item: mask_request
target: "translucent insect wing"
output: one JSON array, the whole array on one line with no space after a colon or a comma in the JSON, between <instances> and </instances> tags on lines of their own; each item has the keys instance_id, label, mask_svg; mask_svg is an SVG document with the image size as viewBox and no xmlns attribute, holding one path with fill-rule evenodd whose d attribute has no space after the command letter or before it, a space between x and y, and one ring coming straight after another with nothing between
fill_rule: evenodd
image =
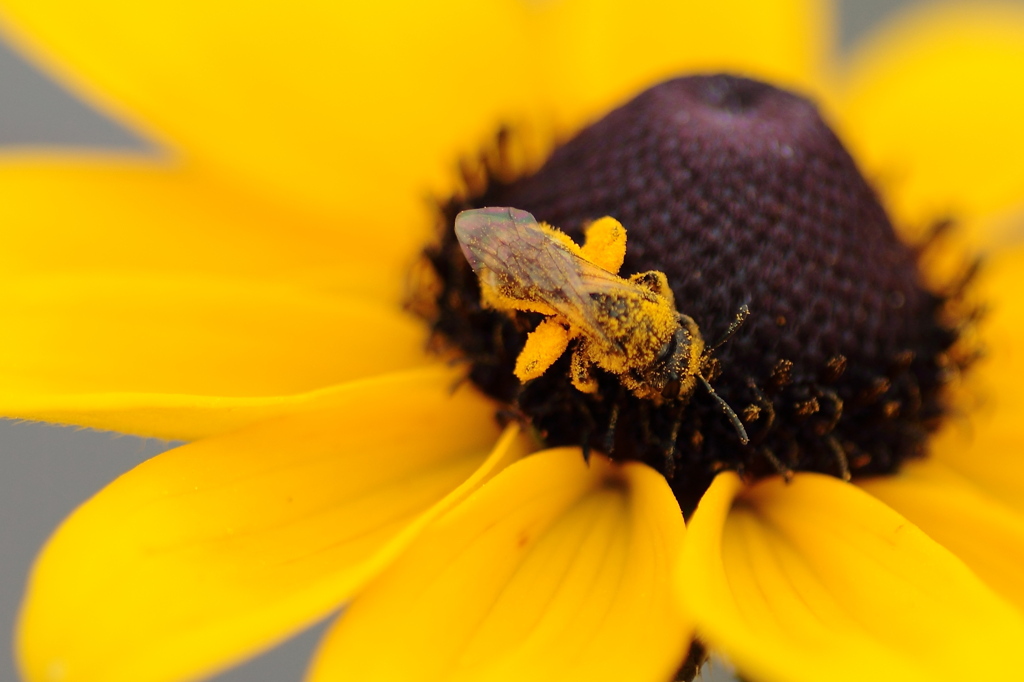
<instances>
[{"instance_id":1,"label":"translucent insect wing","mask_svg":"<svg viewBox=\"0 0 1024 682\"><path fill-rule=\"evenodd\" d=\"M583 318L587 326L598 323L592 313L587 281L621 282L618 277L581 258L540 228L533 216L527 212L508 208L487 208L461 212L456 218L455 232L470 265L482 280L499 289L504 296L524 301L539 301L545 303L570 320Z\"/></svg>"},{"instance_id":2,"label":"translucent insect wing","mask_svg":"<svg viewBox=\"0 0 1024 682\"><path fill-rule=\"evenodd\" d=\"M455 221L455 233L463 252L474 271L478 273L484 267L499 271L504 267L500 264L510 257L511 238L515 233L515 227L519 224L528 226L537 224L536 219L529 213L518 209L501 207L480 208L460 212Z\"/></svg>"}]
</instances>

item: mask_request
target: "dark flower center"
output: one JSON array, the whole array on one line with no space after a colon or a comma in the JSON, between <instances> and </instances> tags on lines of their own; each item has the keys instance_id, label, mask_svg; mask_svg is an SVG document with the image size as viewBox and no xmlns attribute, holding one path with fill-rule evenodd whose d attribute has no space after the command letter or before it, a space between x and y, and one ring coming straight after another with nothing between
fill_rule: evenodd
<instances>
[{"instance_id":1,"label":"dark flower center","mask_svg":"<svg viewBox=\"0 0 1024 682\"><path fill-rule=\"evenodd\" d=\"M549 446L575 444L648 463L667 475L687 515L718 470L734 469L749 477L811 470L846 477L894 472L905 459L922 455L926 437L944 414L943 386L964 361L953 349L958 335L946 312L951 294L932 293L920 283L916 251L900 241L878 199L841 144L809 101L765 84L729 75L685 77L655 86L561 145L538 172L510 181L498 168L475 196L453 200L445 207L443 240L427 254L443 284L433 322L436 333L461 349L472 363L470 378L485 392L509 406L509 412L532 425ZM751 314L733 337L716 351L710 383L741 419L751 439L745 446L719 404L698 386L687 404L641 400L623 389L616 377L599 372L597 394L582 394L569 382L569 353L539 378L520 386L511 371L527 334L541 319L536 315L499 312L480 307L478 283L451 231L459 209L506 205L526 210L581 242L584 225L607 214L619 219L629 234L622 276L653 269L666 273L679 311L694 318L709 345L722 335L744 304Z\"/></svg>"}]
</instances>

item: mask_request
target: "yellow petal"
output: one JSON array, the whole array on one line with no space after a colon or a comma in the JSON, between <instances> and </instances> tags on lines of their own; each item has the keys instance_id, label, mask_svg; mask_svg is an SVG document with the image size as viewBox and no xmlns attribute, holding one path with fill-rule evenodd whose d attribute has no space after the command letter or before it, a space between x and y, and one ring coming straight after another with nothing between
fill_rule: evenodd
<instances>
[{"instance_id":1,"label":"yellow petal","mask_svg":"<svg viewBox=\"0 0 1024 682\"><path fill-rule=\"evenodd\" d=\"M186 276L97 275L56 277L42 276L4 279L3 333L0 337L0 390L8 401L16 395L121 392L181 393L214 396L268 396L303 392L383 372L423 365L431 361L425 350L426 326L393 307L340 295L319 293L277 285Z\"/></svg>"},{"instance_id":2,"label":"yellow petal","mask_svg":"<svg viewBox=\"0 0 1024 682\"><path fill-rule=\"evenodd\" d=\"M513 432L487 457L498 434L493 405L468 388L452 395L450 385L419 380L370 382L319 409L262 423L226 436L189 445L158 456L124 475L74 513L55 534L36 563L22 610L17 646L21 668L31 682L154 682L197 677L258 651L337 607L396 554L422 526L524 451Z\"/></svg>"},{"instance_id":3,"label":"yellow petal","mask_svg":"<svg viewBox=\"0 0 1024 682\"><path fill-rule=\"evenodd\" d=\"M765 480L734 499L742 485L732 473L720 475L700 503L688 529L679 579L681 597L697 622L698 633L752 679L799 681L926 680L1001 679L1024 666L1024 622L1019 613L982 583L962 562L902 517L855 486L817 474L798 474L788 486L779 479Z\"/></svg>"},{"instance_id":4,"label":"yellow petal","mask_svg":"<svg viewBox=\"0 0 1024 682\"><path fill-rule=\"evenodd\" d=\"M985 262L976 295L988 309L978 327L984 355L968 372L959 391L953 413L931 445L931 456L942 461L1004 504L1024 514L1024 433L1020 426L1020 415L1024 413L1024 322L1024 300L1019 293L1024 290L1024 248L1005 249Z\"/></svg>"},{"instance_id":5,"label":"yellow petal","mask_svg":"<svg viewBox=\"0 0 1024 682\"><path fill-rule=\"evenodd\" d=\"M1024 198L1024 169L1018 161L1024 153L1024 96L1024 10L1014 4L963 2L956 4L925 3L896 21L891 21L854 55L845 99L837 111L858 158L874 181L881 184L899 221L916 226L948 215L970 226L977 219L1021 209ZM999 226L987 225L989 233Z\"/></svg>"},{"instance_id":6,"label":"yellow petal","mask_svg":"<svg viewBox=\"0 0 1024 682\"><path fill-rule=\"evenodd\" d=\"M16 394L0 397L0 415L10 418L86 427L172 441L189 441L226 433L271 417L294 413L332 401L348 392L363 390L363 384L381 381L403 381L413 377L420 377L453 387L465 380L465 372L436 362L423 368L382 374L304 393L255 397L236 397L151 393Z\"/></svg>"},{"instance_id":7,"label":"yellow petal","mask_svg":"<svg viewBox=\"0 0 1024 682\"><path fill-rule=\"evenodd\" d=\"M28 274L56 274L74 272L179 272L287 282L354 293L395 301L406 295L402 273L422 243L400 238L401 230L370 232L358 220L329 223L291 207L276 204L264 195L231 187L213 177L190 170L174 169L137 159L95 156L11 155L0 156L0 185L5 189L0 208L5 247L0 251L0 278Z\"/></svg>"},{"instance_id":8,"label":"yellow petal","mask_svg":"<svg viewBox=\"0 0 1024 682\"><path fill-rule=\"evenodd\" d=\"M933 460L907 463L898 475L873 479L861 482L861 487L890 506L960 558L967 566L993 589L1024 612L1024 516L998 502L941 463Z\"/></svg>"},{"instance_id":9,"label":"yellow petal","mask_svg":"<svg viewBox=\"0 0 1024 682\"><path fill-rule=\"evenodd\" d=\"M686 73L731 71L806 90L818 90L831 47L831 18L827 4L816 0L726 0L718 2L701 2L694 0L560 0L536 4L536 31L548 48L545 71L552 83L553 98L560 118L571 128L597 116L657 82Z\"/></svg>"},{"instance_id":10,"label":"yellow petal","mask_svg":"<svg viewBox=\"0 0 1024 682\"><path fill-rule=\"evenodd\" d=\"M183 0L158 0L136 3L102 0L85 5L71 0L3 0L0 14L13 41L72 89L143 133L198 163L324 215L361 221L366 229L406 230L426 215L423 198L428 190L448 189L449 171L461 153L472 152L502 124L538 107L529 74L539 72L524 30L521 9L513 0L360 3L301 0L285 3Z\"/></svg>"},{"instance_id":11,"label":"yellow petal","mask_svg":"<svg viewBox=\"0 0 1024 682\"><path fill-rule=\"evenodd\" d=\"M587 468L577 448L545 451L510 467L457 508L429 527L390 569L361 594L328 635L310 674L311 681L344 680L509 680L661 681L668 679L682 660L691 630L670 599L671 564L685 531L678 507L662 476L640 464L616 465L595 455Z\"/></svg>"}]
</instances>

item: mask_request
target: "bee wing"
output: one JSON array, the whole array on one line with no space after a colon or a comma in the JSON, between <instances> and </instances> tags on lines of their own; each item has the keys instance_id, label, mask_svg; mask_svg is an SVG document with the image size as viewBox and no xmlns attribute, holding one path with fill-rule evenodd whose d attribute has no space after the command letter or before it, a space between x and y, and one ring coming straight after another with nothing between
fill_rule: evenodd
<instances>
[{"instance_id":1,"label":"bee wing","mask_svg":"<svg viewBox=\"0 0 1024 682\"><path fill-rule=\"evenodd\" d=\"M516 209L495 207L463 211L456 217L455 232L470 265L482 280L505 296L513 299L547 304L575 326L609 344L614 343L607 335L600 320L595 316L591 293L621 291L626 284L622 279L579 256L542 229L530 213Z\"/></svg>"},{"instance_id":2,"label":"bee wing","mask_svg":"<svg viewBox=\"0 0 1024 682\"><path fill-rule=\"evenodd\" d=\"M540 237L547 238L539 228L536 219L528 212L512 208L489 207L463 211L458 214L455 221L455 232L463 252L474 271L479 274L483 268L498 272L507 271L506 263L511 263L515 251L526 246L539 247L539 241L532 233L538 232Z\"/></svg>"}]
</instances>

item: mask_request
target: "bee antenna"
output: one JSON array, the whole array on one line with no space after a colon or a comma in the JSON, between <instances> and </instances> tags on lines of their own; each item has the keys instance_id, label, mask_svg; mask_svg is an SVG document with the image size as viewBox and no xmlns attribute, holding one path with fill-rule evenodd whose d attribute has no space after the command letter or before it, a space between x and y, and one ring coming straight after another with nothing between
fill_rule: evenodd
<instances>
[{"instance_id":1,"label":"bee antenna","mask_svg":"<svg viewBox=\"0 0 1024 682\"><path fill-rule=\"evenodd\" d=\"M743 304L740 308L735 317L723 335L711 348L704 351L704 356L709 357L716 352L719 348L730 340L750 315L749 305Z\"/></svg>"},{"instance_id":2,"label":"bee antenna","mask_svg":"<svg viewBox=\"0 0 1024 682\"><path fill-rule=\"evenodd\" d=\"M746 445L749 441L748 435L738 416L728 403L716 393L708 381L700 374L696 374L697 377L711 396L718 402L736 431L742 444Z\"/></svg>"}]
</instances>

